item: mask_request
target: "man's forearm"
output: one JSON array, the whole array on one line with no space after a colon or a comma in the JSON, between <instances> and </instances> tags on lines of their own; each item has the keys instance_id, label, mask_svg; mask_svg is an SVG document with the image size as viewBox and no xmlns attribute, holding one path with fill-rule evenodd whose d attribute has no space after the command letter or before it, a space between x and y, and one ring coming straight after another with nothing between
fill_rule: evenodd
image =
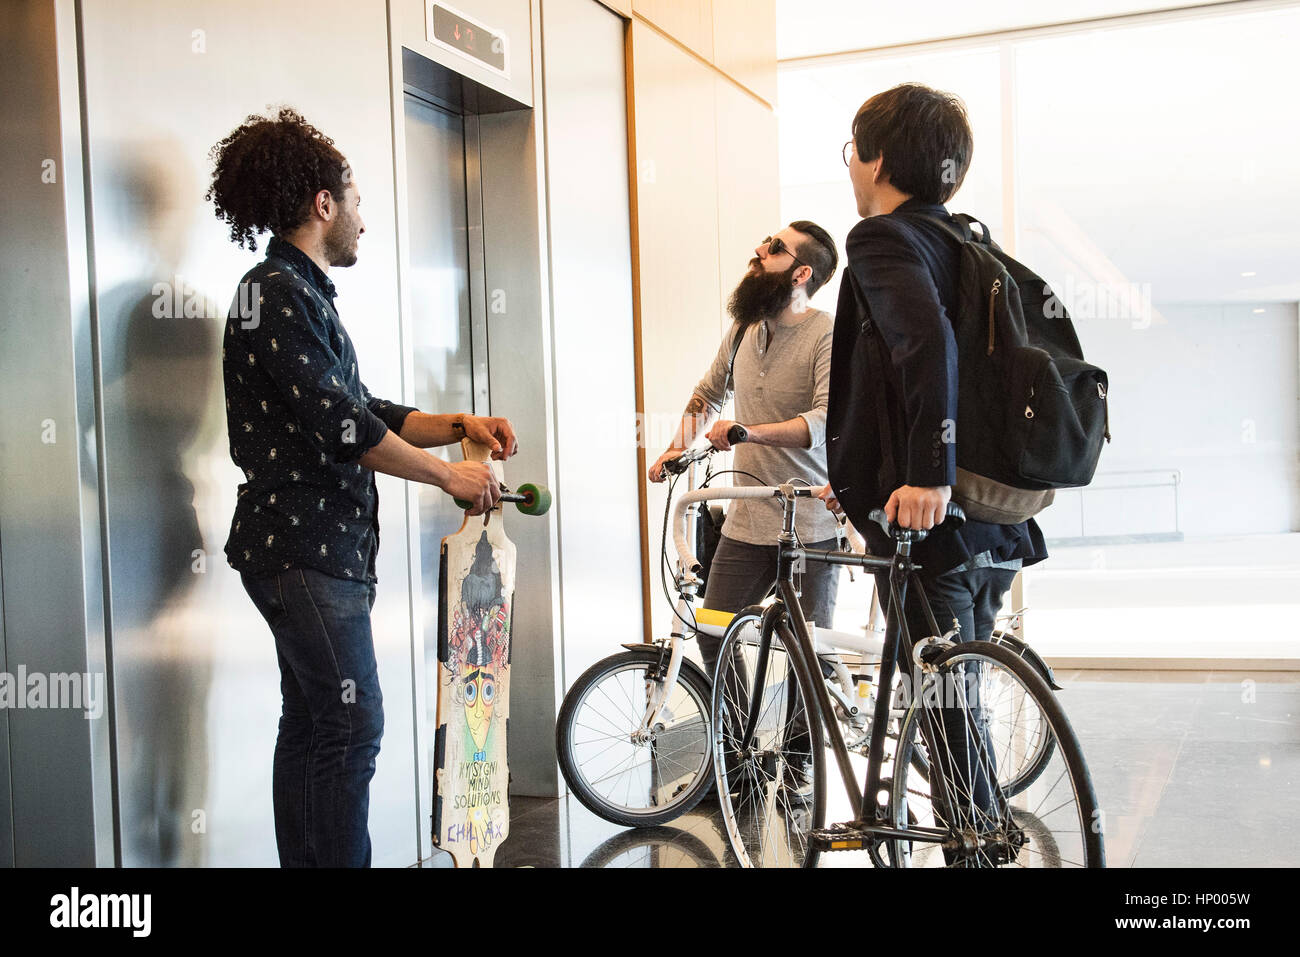
<instances>
[{"instance_id":1,"label":"man's forearm","mask_svg":"<svg viewBox=\"0 0 1300 957\"><path fill-rule=\"evenodd\" d=\"M400 436L406 443L419 449L445 446L456 442L465 437L464 429L455 425L458 420L462 423L467 414L431 414L419 412L410 412L402 424Z\"/></svg>"},{"instance_id":2,"label":"man's forearm","mask_svg":"<svg viewBox=\"0 0 1300 957\"><path fill-rule=\"evenodd\" d=\"M747 441L752 444L783 448L808 448L811 444L811 433L807 422L801 415L782 422L751 425L745 425L748 435Z\"/></svg>"},{"instance_id":3,"label":"man's forearm","mask_svg":"<svg viewBox=\"0 0 1300 957\"><path fill-rule=\"evenodd\" d=\"M680 424L670 448L683 450L689 447L699 435L703 435L716 414L715 410L696 392L691 398L682 415Z\"/></svg>"},{"instance_id":4,"label":"man's forearm","mask_svg":"<svg viewBox=\"0 0 1300 957\"><path fill-rule=\"evenodd\" d=\"M419 449L390 430L386 433L381 441L362 455L358 461L367 468L404 479L443 488L450 468L445 461ZM408 419L419 413L410 413ZM408 430L404 423L403 434ZM427 418L440 418L435 415Z\"/></svg>"}]
</instances>

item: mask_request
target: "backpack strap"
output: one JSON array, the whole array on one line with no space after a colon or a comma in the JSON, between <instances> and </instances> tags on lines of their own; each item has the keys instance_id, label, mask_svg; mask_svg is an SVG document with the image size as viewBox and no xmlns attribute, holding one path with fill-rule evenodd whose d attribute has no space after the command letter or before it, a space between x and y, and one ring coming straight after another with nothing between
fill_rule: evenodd
<instances>
[{"instance_id":1,"label":"backpack strap","mask_svg":"<svg viewBox=\"0 0 1300 957\"><path fill-rule=\"evenodd\" d=\"M734 380L734 366L737 355L748 327L741 325L734 337L731 348L728 373L723 392L724 399L726 391L733 390Z\"/></svg>"},{"instance_id":2,"label":"backpack strap","mask_svg":"<svg viewBox=\"0 0 1300 957\"><path fill-rule=\"evenodd\" d=\"M908 213L919 219L924 219L940 226L962 243L973 242L996 249L996 245L992 240L990 230L983 222L967 214L951 214L950 220L920 212ZM978 232L972 229L972 225L980 227Z\"/></svg>"},{"instance_id":3,"label":"backpack strap","mask_svg":"<svg viewBox=\"0 0 1300 957\"><path fill-rule=\"evenodd\" d=\"M988 247L993 241L993 235L985 225L973 216L968 216L964 213L953 213L953 219L960 223L966 231L966 242L974 241ZM979 227L979 233L971 229L971 223Z\"/></svg>"}]
</instances>

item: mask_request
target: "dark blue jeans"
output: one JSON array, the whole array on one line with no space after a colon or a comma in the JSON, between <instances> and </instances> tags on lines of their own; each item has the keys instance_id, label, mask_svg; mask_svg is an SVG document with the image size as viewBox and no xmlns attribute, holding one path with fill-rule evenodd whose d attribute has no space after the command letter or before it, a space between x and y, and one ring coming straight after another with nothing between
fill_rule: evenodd
<instances>
[{"instance_id":1,"label":"dark blue jeans","mask_svg":"<svg viewBox=\"0 0 1300 957\"><path fill-rule=\"evenodd\" d=\"M273 797L277 846L282 867L365 867L371 864L371 844L368 832L369 783L374 774L383 728L383 713L370 620L375 594L374 583L340 579L309 569L294 568L266 577L243 576L244 586L273 632L279 661L283 704L274 756Z\"/></svg>"},{"instance_id":2,"label":"dark blue jeans","mask_svg":"<svg viewBox=\"0 0 1300 957\"><path fill-rule=\"evenodd\" d=\"M941 632L951 629L954 619L960 623L960 641L989 640L1004 597L1017 574L1014 570L992 567L953 570L933 577L921 573L922 584ZM978 728L969 727L965 709L958 707L940 707L948 751L934 757L948 764L948 778L955 781L961 798L974 807L977 820L969 822L978 827L996 819L995 802L988 768L977 760L976 731L983 740L985 753L996 758L983 703L973 696L978 686L972 684L958 690ZM909 588L906 617L913 642L929 637L931 630L919 602ZM887 603L889 592L888 571L875 573L883 605ZM962 666L964 672L977 666ZM950 703L946 696L942 703Z\"/></svg>"}]
</instances>

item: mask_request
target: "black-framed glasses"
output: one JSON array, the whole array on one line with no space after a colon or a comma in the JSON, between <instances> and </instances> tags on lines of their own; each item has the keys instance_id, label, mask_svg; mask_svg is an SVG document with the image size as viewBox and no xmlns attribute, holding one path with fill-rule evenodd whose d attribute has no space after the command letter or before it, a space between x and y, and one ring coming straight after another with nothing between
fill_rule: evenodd
<instances>
[{"instance_id":1,"label":"black-framed glasses","mask_svg":"<svg viewBox=\"0 0 1300 957\"><path fill-rule=\"evenodd\" d=\"M846 167L849 167L851 163L851 153L850 151L855 149L854 144L854 140L851 139L845 143L842 149L842 158Z\"/></svg>"},{"instance_id":2,"label":"black-framed glasses","mask_svg":"<svg viewBox=\"0 0 1300 957\"><path fill-rule=\"evenodd\" d=\"M794 261L800 265L806 266L813 272L815 277L815 270L807 263L803 261L778 237L767 236L760 245L767 245L769 255L779 255L783 253L789 254Z\"/></svg>"}]
</instances>

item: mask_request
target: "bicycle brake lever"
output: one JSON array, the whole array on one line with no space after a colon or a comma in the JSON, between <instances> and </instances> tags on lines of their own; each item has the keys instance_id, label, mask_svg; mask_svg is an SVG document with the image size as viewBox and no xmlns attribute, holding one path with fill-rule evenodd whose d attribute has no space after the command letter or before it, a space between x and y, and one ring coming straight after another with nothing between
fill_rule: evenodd
<instances>
[{"instance_id":1,"label":"bicycle brake lever","mask_svg":"<svg viewBox=\"0 0 1300 957\"><path fill-rule=\"evenodd\" d=\"M837 517L836 537L837 551L844 553L849 553L853 550L847 534L847 519L842 517ZM855 583L855 578L852 566L846 566L850 583Z\"/></svg>"}]
</instances>

